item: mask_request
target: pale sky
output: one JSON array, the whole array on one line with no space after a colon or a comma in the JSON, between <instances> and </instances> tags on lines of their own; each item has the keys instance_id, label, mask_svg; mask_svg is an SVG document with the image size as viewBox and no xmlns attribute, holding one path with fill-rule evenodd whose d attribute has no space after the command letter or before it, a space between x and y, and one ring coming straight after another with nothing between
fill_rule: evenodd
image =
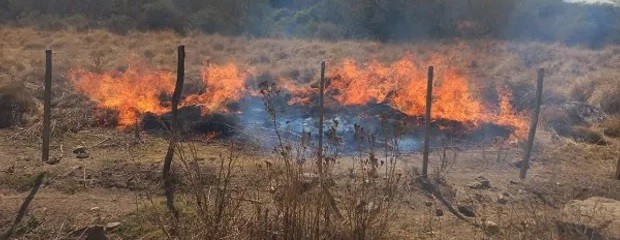
<instances>
[{"instance_id":1,"label":"pale sky","mask_svg":"<svg viewBox=\"0 0 620 240\"><path fill-rule=\"evenodd\" d=\"M585 3L600 4L607 4L620 5L620 0L564 0L567 2L581 2Z\"/></svg>"}]
</instances>

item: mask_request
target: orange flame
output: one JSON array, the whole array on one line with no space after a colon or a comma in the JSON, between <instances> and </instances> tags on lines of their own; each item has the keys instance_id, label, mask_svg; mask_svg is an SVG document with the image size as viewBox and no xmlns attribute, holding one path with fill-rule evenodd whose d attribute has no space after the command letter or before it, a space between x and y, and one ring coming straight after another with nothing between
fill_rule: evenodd
<instances>
[{"instance_id":1,"label":"orange flame","mask_svg":"<svg viewBox=\"0 0 620 240\"><path fill-rule=\"evenodd\" d=\"M140 115L149 112L157 114L162 114L168 111L167 107L163 106L159 96L173 91L175 78L172 73L158 70L151 69L141 62L129 65L125 72L92 73L81 69L74 69L69 72L68 77L75 85L76 90L88 96L97 103L98 107L117 110L118 112L118 126L123 127L135 124Z\"/></svg>"},{"instance_id":2,"label":"orange flame","mask_svg":"<svg viewBox=\"0 0 620 240\"><path fill-rule=\"evenodd\" d=\"M525 120L527 118L516 112L516 111L512 106L509 101L511 97L511 93L507 90L502 88L498 88L499 97L500 105L500 113L496 116L495 121L498 125L513 126L515 129L515 136L519 139L524 139L527 135L528 126Z\"/></svg>"},{"instance_id":3,"label":"orange flame","mask_svg":"<svg viewBox=\"0 0 620 240\"><path fill-rule=\"evenodd\" d=\"M379 104L388 104L395 109L411 116L423 116L425 112L427 71L425 65L436 65L436 75L434 83L432 113L433 119L442 119L458 121L475 127L481 123L495 123L516 128L515 136L520 139L524 138L527 127L524 117L515 111L509 102L510 94L506 89L497 89L500 97L497 108L483 103L470 88L470 78L466 72L459 71L448 64L450 58L435 56L427 63L415 62L410 55L406 55L401 59L386 66L374 60L362 66L352 59L344 60L341 64L333 66L327 74L329 81L326 86L327 104L336 104L342 106L361 106L374 103ZM139 62L129 66L125 72L93 73L78 69L70 70L69 77L78 91L90 97L99 107L118 111L119 128L135 124L144 113L162 114L169 111L168 101L162 101L163 96L170 96L174 88L174 73L150 68ZM209 64L201 69L201 76L206 89L202 92L185 96L180 106L200 106L204 115L220 111L227 111L226 104L238 101L246 95L256 94L246 88L247 71L241 71L234 62L223 65ZM292 94L289 104L311 104L317 91L315 86L299 86L290 80L280 79L280 86Z\"/></svg>"},{"instance_id":4,"label":"orange flame","mask_svg":"<svg viewBox=\"0 0 620 240\"><path fill-rule=\"evenodd\" d=\"M433 57L430 64L421 64L414 62L411 56L407 55L401 59L389 65L383 65L374 60L362 67L352 59L345 60L339 65L333 66L328 73L329 82L325 92L338 104L344 106L363 106L371 103L388 104L394 108L410 116L421 116L425 115L427 79L427 72L424 66L431 65L437 66L433 87L432 118L437 119L453 120L476 126L481 123L492 122L502 125L514 127L517 138L522 138L527 128L524 117L517 114L508 101L511 97L508 91L499 91L500 97L499 112L486 108L482 101L470 90L469 77L446 64L446 59L437 56ZM311 94L317 91L307 87L299 87L289 84L284 84L285 88L294 95L289 104L303 104L311 102Z\"/></svg>"},{"instance_id":5,"label":"orange flame","mask_svg":"<svg viewBox=\"0 0 620 240\"><path fill-rule=\"evenodd\" d=\"M213 141L215 139L221 135L221 132L215 131L211 132L207 132L204 136L206 141L209 142Z\"/></svg>"},{"instance_id":6,"label":"orange flame","mask_svg":"<svg viewBox=\"0 0 620 240\"><path fill-rule=\"evenodd\" d=\"M73 83L77 91L86 95L94 101L99 108L111 109L118 111L118 127L123 128L134 124L139 121L141 115L148 112L156 114L162 114L170 111L169 101L162 101L162 97L171 95L174 90L175 82L175 74L167 71L152 69L142 62L131 63L124 72L118 72L94 73L81 69L70 70L68 76ZM201 76L206 89L205 93L189 95L181 102L181 106L200 105L204 115L219 111L226 111L225 107L226 103L238 101L245 92L245 74L241 73L233 62L222 66L210 64L201 70Z\"/></svg>"},{"instance_id":7,"label":"orange flame","mask_svg":"<svg viewBox=\"0 0 620 240\"><path fill-rule=\"evenodd\" d=\"M246 73L241 73L236 64L232 62L221 66L210 64L202 69L201 73L204 85L206 86L206 90L204 93L197 95L189 95L183 102L183 106L200 105L204 116L213 112L225 110L224 108L226 103L239 101L247 91L245 85Z\"/></svg>"}]
</instances>

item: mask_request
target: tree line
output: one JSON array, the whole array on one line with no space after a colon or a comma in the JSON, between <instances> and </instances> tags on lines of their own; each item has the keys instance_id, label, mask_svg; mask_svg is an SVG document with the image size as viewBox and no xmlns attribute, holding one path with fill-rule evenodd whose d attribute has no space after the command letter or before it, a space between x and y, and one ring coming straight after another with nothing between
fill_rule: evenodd
<instances>
[{"instance_id":1,"label":"tree line","mask_svg":"<svg viewBox=\"0 0 620 240\"><path fill-rule=\"evenodd\" d=\"M589 5L569 3L559 0L225 0L5 0L0 0L0 22L19 26L32 26L45 29L72 29L81 30L95 28L105 28L121 34L135 30L155 30L170 29L182 34L191 31L198 31L228 35L245 35L259 37L300 37L332 40L345 39L369 39L385 41L406 41L431 38L493 38L550 41L599 46L609 43L620 43L620 7L609 5Z\"/></svg>"}]
</instances>

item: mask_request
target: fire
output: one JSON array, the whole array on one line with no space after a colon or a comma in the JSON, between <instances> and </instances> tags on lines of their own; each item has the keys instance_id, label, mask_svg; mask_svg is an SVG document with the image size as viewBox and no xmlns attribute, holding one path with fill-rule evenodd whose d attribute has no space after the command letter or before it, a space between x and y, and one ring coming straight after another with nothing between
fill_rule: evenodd
<instances>
[{"instance_id":1,"label":"fire","mask_svg":"<svg viewBox=\"0 0 620 240\"><path fill-rule=\"evenodd\" d=\"M448 63L452 62L450 57L435 56L426 62L417 62L408 54L399 60L390 64L384 64L374 61L362 65L351 59L332 65L327 73L326 94L326 107L364 106L371 104L385 104L409 116L421 116L425 114L427 74L426 66L431 65L436 67L433 92L432 116L434 120L446 120L457 121L473 128L483 123L493 123L514 128L515 138L522 139L527 129L525 118L514 110L510 103L510 92L505 89L498 89L499 101L497 107L478 98L476 92L472 91L469 74L461 69L454 68ZM153 69L141 62L131 64L124 72L93 73L78 69L70 70L69 77L78 91L90 97L100 108L111 109L118 112L118 125L122 128L136 123L144 113L148 112L160 115L170 111L168 99L174 89L175 73L168 71ZM247 71L240 70L237 64L232 62L224 65L207 64L199 71L206 90L196 93L185 94L180 106L200 106L203 116L216 112L226 112L228 103L240 101L243 97L256 95L246 87ZM279 79L279 85L291 95L289 104L310 105L316 103L317 86L299 86L291 80Z\"/></svg>"},{"instance_id":2,"label":"fire","mask_svg":"<svg viewBox=\"0 0 620 240\"><path fill-rule=\"evenodd\" d=\"M221 135L221 132L213 131L215 132L207 132L204 136L206 141L208 142L212 141L217 138L217 137Z\"/></svg>"},{"instance_id":3,"label":"fire","mask_svg":"<svg viewBox=\"0 0 620 240\"><path fill-rule=\"evenodd\" d=\"M96 103L99 108L118 111L118 127L122 128L136 124L144 113L151 113L160 115L170 111L168 96L171 96L174 89L176 78L174 72L154 69L139 61L133 61L124 72L115 71L103 73L95 73L80 69L70 70L68 76L73 83L77 91L87 96ZM245 94L245 75L240 71L235 63L222 65L209 64L201 69L201 76L206 89L204 93L187 95L182 101L180 106L187 106L196 105L200 106L204 115L219 111L226 111L225 107L226 103L238 101Z\"/></svg>"},{"instance_id":4,"label":"fire","mask_svg":"<svg viewBox=\"0 0 620 240\"><path fill-rule=\"evenodd\" d=\"M386 65L373 61L361 66L356 61L349 59L338 65L332 66L327 75L328 81L326 88L326 95L339 106L363 106L369 104L388 104L393 108L411 116L421 116L425 115L427 72L426 66L431 65L436 66L433 93L432 118L458 121L475 127L482 123L495 123L515 128L515 135L519 138L524 137L527 128L523 116L518 115L509 102L510 92L503 90L497 90L500 96L499 111L485 105L483 101L477 98L475 93L470 90L469 77L466 73L460 72L448 64L449 59L434 55L429 62L424 64L414 61L412 56L407 55L393 63ZM306 104L311 102L312 93L317 91L307 87L299 87L289 84L283 85L293 96L289 104Z\"/></svg>"},{"instance_id":5,"label":"fire","mask_svg":"<svg viewBox=\"0 0 620 240\"><path fill-rule=\"evenodd\" d=\"M212 112L225 110L225 103L238 102L247 92L245 85L246 74L241 72L238 68L236 64L231 62L222 66L219 66L211 64L201 70L201 74L206 90L201 94L188 96L183 102L183 106L200 105L204 116Z\"/></svg>"},{"instance_id":6,"label":"fire","mask_svg":"<svg viewBox=\"0 0 620 240\"><path fill-rule=\"evenodd\" d=\"M509 101L511 97L511 93L507 90L502 88L498 88L500 109L499 114L495 117L495 122L501 125L512 126L515 128L515 136L520 139L524 139L526 137L528 128L527 124L525 120L523 120L527 118L516 112L512 106Z\"/></svg>"},{"instance_id":7,"label":"fire","mask_svg":"<svg viewBox=\"0 0 620 240\"><path fill-rule=\"evenodd\" d=\"M162 105L160 97L173 91L175 78L173 73L149 68L146 64L138 62L139 63L130 64L127 69L123 72L92 73L81 69L74 69L69 72L68 76L75 86L76 90L88 96L101 108L117 110L118 114L117 118L119 127L124 127L135 124L142 114L148 112L158 114L162 114L169 111L167 107Z\"/></svg>"}]
</instances>

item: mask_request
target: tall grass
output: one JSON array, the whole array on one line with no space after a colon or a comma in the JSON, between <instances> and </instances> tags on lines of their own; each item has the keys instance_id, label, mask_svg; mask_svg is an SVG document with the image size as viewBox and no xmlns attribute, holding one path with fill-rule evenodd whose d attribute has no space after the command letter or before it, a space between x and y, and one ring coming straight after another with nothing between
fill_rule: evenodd
<instances>
[{"instance_id":1,"label":"tall grass","mask_svg":"<svg viewBox=\"0 0 620 240\"><path fill-rule=\"evenodd\" d=\"M193 142L180 143L176 150L175 176L181 184L177 199L178 219L165 211L152 211L152 209L161 209L162 204L155 200L147 215L156 215L146 221L145 226L154 226L160 237L178 239L388 239L390 220L394 218L395 203L401 177L395 170L399 155L397 148L385 148L384 154L378 154L372 145L376 145L375 136L365 135L360 140L372 149L359 154L344 178L333 166L339 159L337 136L331 134L323 173L318 172L316 161L316 146L306 133L299 140L281 137L286 134L276 124L279 115L272 99L278 95L277 87L272 84L264 84L262 90L265 106L274 121L273 132L278 138L270 160L262 163L257 169L239 160L239 156L243 150L234 142L228 143L226 152L213 159L204 161ZM386 135L385 141L396 141L391 137Z\"/></svg>"}]
</instances>

